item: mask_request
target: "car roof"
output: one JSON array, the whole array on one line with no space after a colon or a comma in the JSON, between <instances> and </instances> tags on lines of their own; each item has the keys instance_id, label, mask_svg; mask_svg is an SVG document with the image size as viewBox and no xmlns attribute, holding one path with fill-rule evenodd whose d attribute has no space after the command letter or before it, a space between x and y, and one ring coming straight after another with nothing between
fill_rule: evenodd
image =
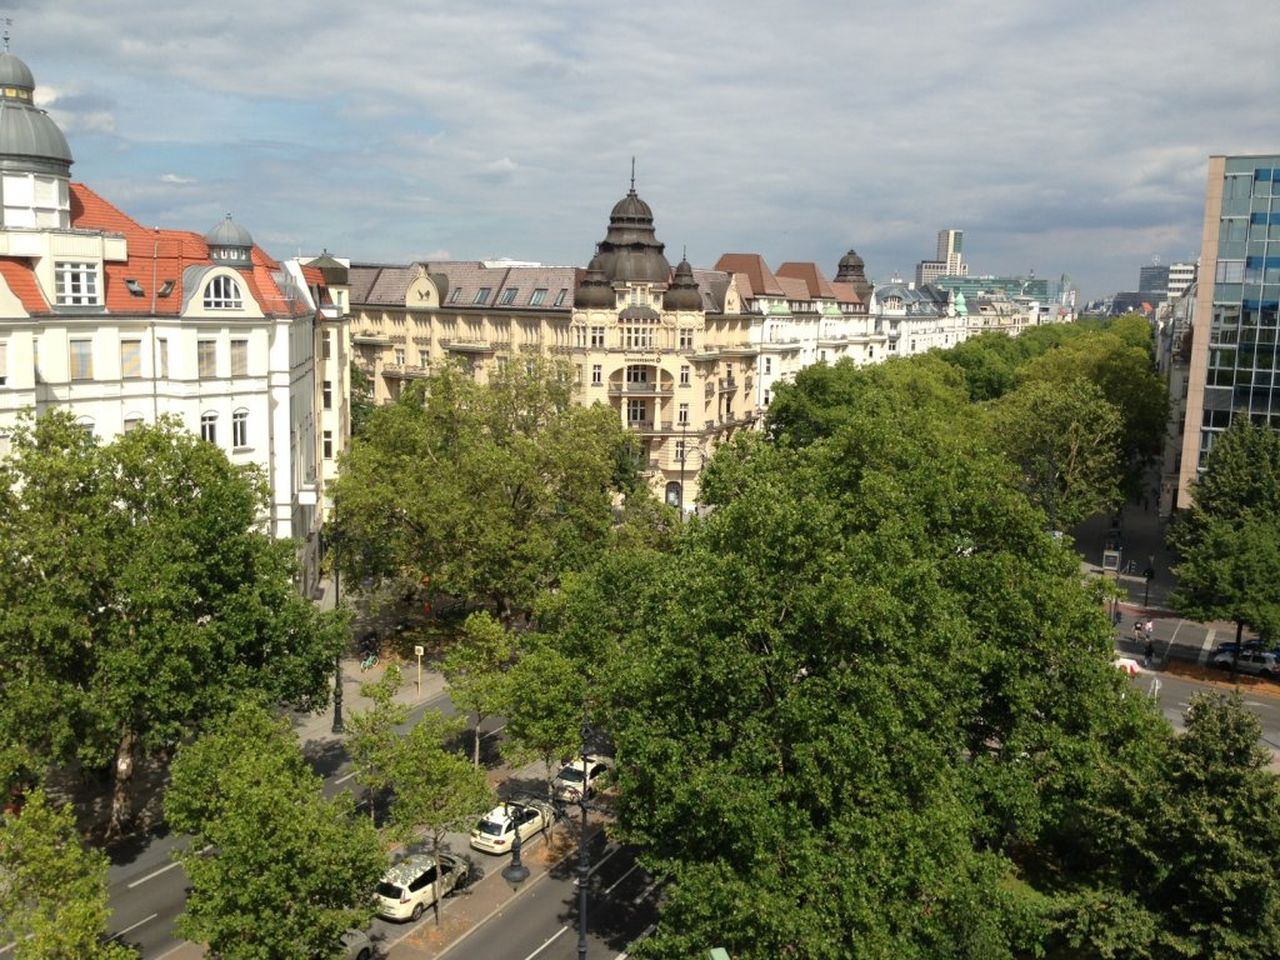
<instances>
[{"instance_id":1,"label":"car roof","mask_svg":"<svg viewBox=\"0 0 1280 960\"><path fill-rule=\"evenodd\" d=\"M435 865L436 861L434 856L427 854L416 854L408 857L391 866L381 880L399 885L406 885L427 869Z\"/></svg>"},{"instance_id":2,"label":"car roof","mask_svg":"<svg viewBox=\"0 0 1280 960\"><path fill-rule=\"evenodd\" d=\"M589 754L584 757L577 757L567 760L560 765L562 769L571 767L580 769L582 765L582 760L586 760L588 764L603 763L607 765L612 763L612 758L601 754Z\"/></svg>"}]
</instances>

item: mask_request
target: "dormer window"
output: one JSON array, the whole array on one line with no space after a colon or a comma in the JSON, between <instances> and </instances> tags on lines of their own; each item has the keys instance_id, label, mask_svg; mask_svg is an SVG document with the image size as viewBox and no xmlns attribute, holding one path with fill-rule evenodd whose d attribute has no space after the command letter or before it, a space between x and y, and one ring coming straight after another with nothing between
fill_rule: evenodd
<instances>
[{"instance_id":1,"label":"dormer window","mask_svg":"<svg viewBox=\"0 0 1280 960\"><path fill-rule=\"evenodd\" d=\"M232 277L223 275L214 277L206 287L203 301L205 309L241 309L243 305L243 298L240 286Z\"/></svg>"},{"instance_id":2,"label":"dormer window","mask_svg":"<svg viewBox=\"0 0 1280 960\"><path fill-rule=\"evenodd\" d=\"M100 286L98 281L99 265L95 262L57 262L55 266L56 286L56 303L61 306L96 306L101 304L99 292Z\"/></svg>"}]
</instances>

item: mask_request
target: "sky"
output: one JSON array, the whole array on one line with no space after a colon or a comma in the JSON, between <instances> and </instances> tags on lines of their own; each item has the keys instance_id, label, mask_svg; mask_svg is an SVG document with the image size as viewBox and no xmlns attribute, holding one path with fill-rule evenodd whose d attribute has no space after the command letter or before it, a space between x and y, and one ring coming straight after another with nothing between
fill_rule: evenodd
<instances>
[{"instance_id":1,"label":"sky","mask_svg":"<svg viewBox=\"0 0 1280 960\"><path fill-rule=\"evenodd\" d=\"M76 160L71 173L145 225L205 231L229 212L278 258L327 251L362 262L500 258L585 265L605 231L611 206L627 192L633 155L637 191L651 206L669 258L708 268L725 252L760 252L773 267L787 260L816 261L830 277L846 249L859 251L873 280L913 276L916 261L934 257L938 229L962 228L971 273L1069 275L1086 299L1135 288L1140 265L1195 258L1199 246L1208 155L1280 152L1280 4L1270 0L983 0L651 2L364 0L228 0L199 4L127 0L9 0L11 46L36 75L37 99L63 127Z\"/></svg>"}]
</instances>

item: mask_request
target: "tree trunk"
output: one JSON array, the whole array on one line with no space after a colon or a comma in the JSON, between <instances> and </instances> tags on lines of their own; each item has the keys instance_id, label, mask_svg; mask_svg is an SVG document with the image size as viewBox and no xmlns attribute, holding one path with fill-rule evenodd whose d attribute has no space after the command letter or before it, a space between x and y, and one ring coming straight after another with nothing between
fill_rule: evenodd
<instances>
[{"instance_id":1,"label":"tree trunk","mask_svg":"<svg viewBox=\"0 0 1280 960\"><path fill-rule=\"evenodd\" d=\"M111 811L107 832L108 838L117 838L123 835L132 818L132 800L131 791L135 762L135 751L136 739L132 731L125 733L118 745L112 771L112 790Z\"/></svg>"},{"instance_id":2,"label":"tree trunk","mask_svg":"<svg viewBox=\"0 0 1280 960\"><path fill-rule=\"evenodd\" d=\"M481 732L480 728L484 716L477 710L476 717L476 721L473 732L473 762L476 769L480 769Z\"/></svg>"}]
</instances>

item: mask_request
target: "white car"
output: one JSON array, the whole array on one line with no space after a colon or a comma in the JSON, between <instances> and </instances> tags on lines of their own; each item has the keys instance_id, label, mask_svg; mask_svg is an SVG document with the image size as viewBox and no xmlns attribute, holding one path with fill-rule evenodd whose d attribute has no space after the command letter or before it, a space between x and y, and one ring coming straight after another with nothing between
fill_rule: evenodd
<instances>
[{"instance_id":1,"label":"white car","mask_svg":"<svg viewBox=\"0 0 1280 960\"><path fill-rule=\"evenodd\" d=\"M558 801L575 802L583 796L590 797L597 789L600 782L612 769L612 759L598 755L586 755L564 765L552 783L553 795Z\"/></svg>"},{"instance_id":2,"label":"white car","mask_svg":"<svg viewBox=\"0 0 1280 960\"><path fill-rule=\"evenodd\" d=\"M500 854L510 850L518 827L522 843L551 824L554 816L552 808L547 804L534 801L507 801L492 810L477 822L470 834L470 846L487 853Z\"/></svg>"},{"instance_id":3,"label":"white car","mask_svg":"<svg viewBox=\"0 0 1280 960\"><path fill-rule=\"evenodd\" d=\"M378 915L391 920L418 920L426 908L436 904L437 859L430 854L415 854L393 865L387 872L377 886L375 899ZM439 894L442 898L461 884L468 875L469 867L465 860L442 853L439 858Z\"/></svg>"},{"instance_id":4,"label":"white car","mask_svg":"<svg viewBox=\"0 0 1280 960\"><path fill-rule=\"evenodd\" d=\"M1235 665L1240 673L1255 675L1270 679L1280 676L1280 665L1275 654L1254 649L1241 650ZM1213 666L1228 669L1233 668L1233 651L1220 649L1211 660Z\"/></svg>"},{"instance_id":5,"label":"white car","mask_svg":"<svg viewBox=\"0 0 1280 960\"><path fill-rule=\"evenodd\" d=\"M346 960L371 960L373 953L373 946L371 940L364 932L352 929L342 935L342 944L345 951L342 956Z\"/></svg>"}]
</instances>

